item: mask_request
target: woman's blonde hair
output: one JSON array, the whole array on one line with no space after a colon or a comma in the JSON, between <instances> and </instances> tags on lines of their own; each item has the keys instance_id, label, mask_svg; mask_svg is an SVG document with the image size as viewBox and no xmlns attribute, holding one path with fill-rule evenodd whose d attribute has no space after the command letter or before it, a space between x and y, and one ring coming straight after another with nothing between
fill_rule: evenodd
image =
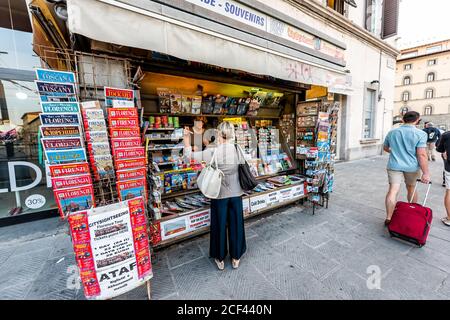
<instances>
[{"instance_id":1,"label":"woman's blonde hair","mask_svg":"<svg viewBox=\"0 0 450 320\"><path fill-rule=\"evenodd\" d=\"M223 122L219 124L217 128L219 136L221 136L224 140L228 140L235 139L235 129L233 125L229 122L227 121L223 121Z\"/></svg>"}]
</instances>

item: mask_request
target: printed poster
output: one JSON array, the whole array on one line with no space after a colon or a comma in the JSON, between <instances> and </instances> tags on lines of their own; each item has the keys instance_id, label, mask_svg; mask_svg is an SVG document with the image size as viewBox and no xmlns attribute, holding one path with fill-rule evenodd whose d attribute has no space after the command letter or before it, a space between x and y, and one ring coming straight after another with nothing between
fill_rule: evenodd
<instances>
[{"instance_id":1,"label":"printed poster","mask_svg":"<svg viewBox=\"0 0 450 320\"><path fill-rule=\"evenodd\" d=\"M36 71L36 78L39 80L47 82L68 83L75 83L76 81L74 72L56 71L57 70L44 69L37 68Z\"/></svg>"},{"instance_id":2,"label":"printed poster","mask_svg":"<svg viewBox=\"0 0 450 320\"><path fill-rule=\"evenodd\" d=\"M47 113L78 113L80 112L80 108L78 103L76 102L40 102L42 112Z\"/></svg>"},{"instance_id":3,"label":"printed poster","mask_svg":"<svg viewBox=\"0 0 450 320\"><path fill-rule=\"evenodd\" d=\"M90 175L88 174L83 174L85 175L70 176L56 177L51 179L52 185L53 190L59 189L68 188L86 185L90 185L92 184L92 180Z\"/></svg>"},{"instance_id":4,"label":"printed poster","mask_svg":"<svg viewBox=\"0 0 450 320\"><path fill-rule=\"evenodd\" d=\"M45 151L50 150L70 149L74 149L83 148L83 143L81 137L76 137L78 138L45 138L41 139L41 143Z\"/></svg>"},{"instance_id":5,"label":"printed poster","mask_svg":"<svg viewBox=\"0 0 450 320\"><path fill-rule=\"evenodd\" d=\"M58 164L74 162L83 162L87 161L86 154L84 147L79 149L54 150L48 150L45 152L46 156L47 159L50 164Z\"/></svg>"},{"instance_id":6,"label":"printed poster","mask_svg":"<svg viewBox=\"0 0 450 320\"><path fill-rule=\"evenodd\" d=\"M76 125L80 125L80 121L79 114L75 113L64 114L62 113L41 113L39 116L42 125L55 126Z\"/></svg>"},{"instance_id":7,"label":"printed poster","mask_svg":"<svg viewBox=\"0 0 450 320\"><path fill-rule=\"evenodd\" d=\"M81 247L88 255L91 249L94 264L94 268L89 269L95 273L99 290L90 296L99 299L109 299L129 291L143 284L153 277L149 246L148 235L146 224L133 226L131 218L130 209L137 215L145 215L143 202L143 198L133 199L132 203L126 201L107 206L89 210L87 215L90 247ZM91 279L94 278L90 272ZM90 283L91 287L96 286Z\"/></svg>"},{"instance_id":8,"label":"printed poster","mask_svg":"<svg viewBox=\"0 0 450 320\"><path fill-rule=\"evenodd\" d=\"M134 90L116 88L108 87L104 87L105 99L105 104L108 106L113 106L113 100L126 100L135 102L134 101Z\"/></svg>"},{"instance_id":9,"label":"printed poster","mask_svg":"<svg viewBox=\"0 0 450 320\"><path fill-rule=\"evenodd\" d=\"M54 190L55 200L59 208L61 217L65 217L69 214L73 212L81 211L90 209L94 204L94 192L91 184L87 186L85 186L70 188L66 189Z\"/></svg>"},{"instance_id":10,"label":"printed poster","mask_svg":"<svg viewBox=\"0 0 450 320\"><path fill-rule=\"evenodd\" d=\"M40 101L45 102L77 102L76 92L74 84L68 83L61 83L38 81L36 79L35 83L40 97Z\"/></svg>"},{"instance_id":11,"label":"printed poster","mask_svg":"<svg viewBox=\"0 0 450 320\"><path fill-rule=\"evenodd\" d=\"M66 176L77 175L88 174L90 173L89 168L89 164L86 162L81 162L79 163L72 163L57 165L50 165L49 168L50 173L51 177L57 177Z\"/></svg>"},{"instance_id":12,"label":"printed poster","mask_svg":"<svg viewBox=\"0 0 450 320\"><path fill-rule=\"evenodd\" d=\"M184 216L173 219L168 220L160 222L161 234L161 239L162 241L177 237L184 234L206 227L210 225L210 208L205 210L201 211Z\"/></svg>"},{"instance_id":13,"label":"printed poster","mask_svg":"<svg viewBox=\"0 0 450 320\"><path fill-rule=\"evenodd\" d=\"M70 125L72 126L42 126L40 127L42 138L48 138L53 137L61 138L68 137L81 137L81 130L79 126L74 126Z\"/></svg>"}]
</instances>

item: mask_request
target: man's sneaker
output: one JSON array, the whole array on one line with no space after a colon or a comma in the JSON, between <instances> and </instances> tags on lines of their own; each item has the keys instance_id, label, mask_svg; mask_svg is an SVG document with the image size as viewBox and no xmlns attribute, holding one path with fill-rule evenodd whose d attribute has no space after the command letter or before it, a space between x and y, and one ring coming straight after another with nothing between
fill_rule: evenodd
<instances>
[{"instance_id":1,"label":"man's sneaker","mask_svg":"<svg viewBox=\"0 0 450 320\"><path fill-rule=\"evenodd\" d=\"M441 220L446 226L450 227L450 219L447 217L446 217Z\"/></svg>"}]
</instances>

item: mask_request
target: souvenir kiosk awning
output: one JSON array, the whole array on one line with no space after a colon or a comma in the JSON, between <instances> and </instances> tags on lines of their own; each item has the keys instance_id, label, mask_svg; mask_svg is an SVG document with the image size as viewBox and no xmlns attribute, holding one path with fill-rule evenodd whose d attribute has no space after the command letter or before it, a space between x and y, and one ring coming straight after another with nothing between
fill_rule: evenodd
<instances>
[{"instance_id":1,"label":"souvenir kiosk awning","mask_svg":"<svg viewBox=\"0 0 450 320\"><path fill-rule=\"evenodd\" d=\"M183 59L261 75L266 75L285 80L327 87L329 92L344 93L351 91L351 76L346 72L344 59L345 44L307 26L267 7L261 8L254 8L250 1L213 1L214 6L199 0L167 1L163 4L155 1L127 0L122 1L110 0L68 0L68 25L70 32L82 35L98 41L159 52Z\"/></svg>"}]
</instances>

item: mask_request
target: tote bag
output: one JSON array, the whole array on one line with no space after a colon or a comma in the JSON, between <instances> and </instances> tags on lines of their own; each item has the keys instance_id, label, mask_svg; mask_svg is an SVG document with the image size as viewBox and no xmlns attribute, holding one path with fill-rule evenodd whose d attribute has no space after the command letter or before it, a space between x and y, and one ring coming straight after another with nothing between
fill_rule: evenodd
<instances>
[{"instance_id":1,"label":"tote bag","mask_svg":"<svg viewBox=\"0 0 450 320\"><path fill-rule=\"evenodd\" d=\"M239 181L240 185L243 190L248 191L253 190L258 184L257 180L255 178L251 172L248 164L246 160L245 159L243 151L240 146L236 144L236 150L238 155L238 159L240 159L238 169L239 177Z\"/></svg>"},{"instance_id":2,"label":"tote bag","mask_svg":"<svg viewBox=\"0 0 450 320\"><path fill-rule=\"evenodd\" d=\"M224 174L218 167L217 162L217 150L216 148L210 162L201 172L197 180L197 184L200 190L205 197L213 199L217 199L219 195Z\"/></svg>"}]
</instances>

